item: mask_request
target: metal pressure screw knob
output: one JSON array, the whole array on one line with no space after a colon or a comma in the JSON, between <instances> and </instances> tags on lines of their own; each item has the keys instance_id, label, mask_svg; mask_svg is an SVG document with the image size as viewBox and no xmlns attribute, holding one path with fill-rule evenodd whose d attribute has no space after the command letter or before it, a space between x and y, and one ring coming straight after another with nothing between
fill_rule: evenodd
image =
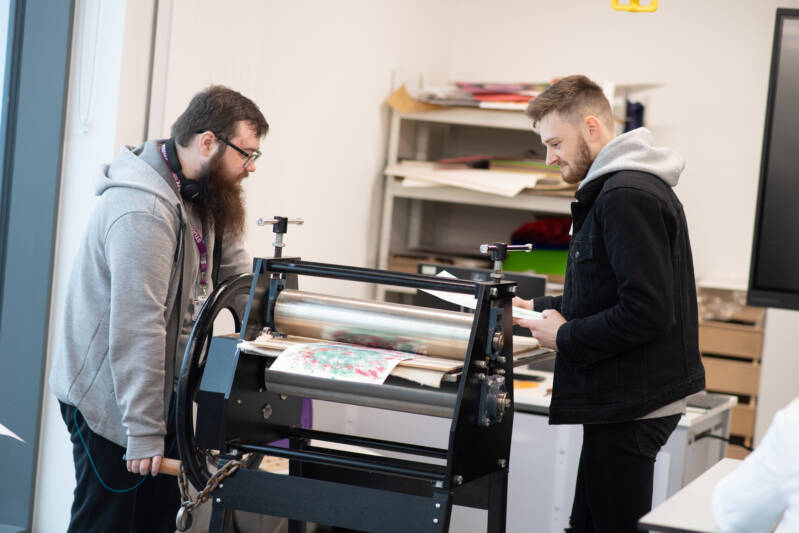
<instances>
[{"instance_id":1,"label":"metal pressure screw knob","mask_svg":"<svg viewBox=\"0 0 799 533\"><path fill-rule=\"evenodd\" d=\"M277 216L270 220L267 220L259 217L256 222L258 226L263 226L268 224L272 224L274 233L276 234L274 243L272 243L275 249L274 252L274 257L278 258L282 256L282 249L285 245L283 241L283 235L287 232L288 224L293 224L300 225L304 224L304 219L300 218L292 219Z\"/></svg>"},{"instance_id":2,"label":"metal pressure screw knob","mask_svg":"<svg viewBox=\"0 0 799 533\"><path fill-rule=\"evenodd\" d=\"M499 254L501 260L505 260L507 252L519 251L526 252L530 252L534 249L532 244L518 245L510 245L497 242L492 244L484 244L480 245L480 252L484 254L493 253Z\"/></svg>"},{"instance_id":3,"label":"metal pressure screw knob","mask_svg":"<svg viewBox=\"0 0 799 533\"><path fill-rule=\"evenodd\" d=\"M480 252L484 254L490 254L494 264L494 269L490 276L498 281L503 278L502 267L502 263L506 258L508 253L517 251L526 252L530 252L534 249L532 244L518 245L509 245L506 243L496 242L492 244L482 244L480 247Z\"/></svg>"},{"instance_id":4,"label":"metal pressure screw knob","mask_svg":"<svg viewBox=\"0 0 799 533\"><path fill-rule=\"evenodd\" d=\"M295 224L300 225L304 224L304 219L300 218L293 219L289 219L285 217L276 217L273 219L265 219L260 217L256 220L257 226L263 226L269 224L279 224L284 219L286 224Z\"/></svg>"}]
</instances>

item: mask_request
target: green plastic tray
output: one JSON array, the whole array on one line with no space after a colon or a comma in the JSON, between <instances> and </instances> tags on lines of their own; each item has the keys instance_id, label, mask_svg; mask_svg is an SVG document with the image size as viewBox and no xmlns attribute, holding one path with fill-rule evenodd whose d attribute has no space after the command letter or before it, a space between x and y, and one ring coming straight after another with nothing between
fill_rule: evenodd
<instances>
[{"instance_id":1,"label":"green plastic tray","mask_svg":"<svg viewBox=\"0 0 799 533\"><path fill-rule=\"evenodd\" d=\"M503 264L503 269L507 271L523 272L532 270L539 274L557 274L561 275L565 274L566 265L568 254L568 249L558 250L538 250L534 249L531 253L525 253L517 252L509 253L507 258Z\"/></svg>"}]
</instances>

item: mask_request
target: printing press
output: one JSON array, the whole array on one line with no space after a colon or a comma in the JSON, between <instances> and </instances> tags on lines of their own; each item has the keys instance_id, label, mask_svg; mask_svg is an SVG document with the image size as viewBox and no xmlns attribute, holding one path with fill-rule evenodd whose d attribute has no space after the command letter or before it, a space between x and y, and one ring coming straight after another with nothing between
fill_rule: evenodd
<instances>
[{"instance_id":1,"label":"printing press","mask_svg":"<svg viewBox=\"0 0 799 533\"><path fill-rule=\"evenodd\" d=\"M210 532L221 532L226 513L233 509L289 518L289 532L303 532L306 521L362 531L389 532L448 531L452 504L487 509L489 532L504 532L513 409L513 366L555 356L551 350L541 349L533 338L513 344L511 302L517 284L501 280L501 260L513 247L498 243L484 247L495 259L495 277L488 283L303 261L280 255L288 220L280 216L271 222L277 237L274 257L254 259L253 272L222 282L204 304L191 335L180 374L177 401L177 437L184 476L212 502ZM452 419L447 448L441 448L310 429L301 425L303 398L385 409L388 417L394 410ZM270 370L272 364L287 345L323 340L411 352L420 356L400 363L383 384L362 383ZM299 289L302 278L310 276L474 295L478 302L474 314L309 293ZM225 308L232 314L238 336L213 336L213 322ZM263 456L289 459L288 475L257 469ZM178 514L179 530L190 524L191 505ZM238 312L245 297L247 301L243 316Z\"/></svg>"}]
</instances>

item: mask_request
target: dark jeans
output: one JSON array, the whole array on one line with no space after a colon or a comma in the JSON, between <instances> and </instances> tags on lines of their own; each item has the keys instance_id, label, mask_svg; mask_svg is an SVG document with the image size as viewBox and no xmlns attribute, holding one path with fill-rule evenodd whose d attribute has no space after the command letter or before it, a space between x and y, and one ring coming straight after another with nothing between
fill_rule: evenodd
<instances>
[{"instance_id":1,"label":"dark jeans","mask_svg":"<svg viewBox=\"0 0 799 533\"><path fill-rule=\"evenodd\" d=\"M176 514L180 504L179 489L175 478L167 475L150 476L136 489L125 492L112 492L99 481L98 474L109 488L117 490L129 489L141 481L142 477L128 472L123 458L125 449L95 433L89 428L81 413L73 406L60 402L62 416L70 433L76 474L76 484L68 532L138 532L145 533L174 532ZM169 423L166 439L166 457L177 458L174 425ZM96 473L87 454L87 447L96 468Z\"/></svg>"},{"instance_id":2,"label":"dark jeans","mask_svg":"<svg viewBox=\"0 0 799 533\"><path fill-rule=\"evenodd\" d=\"M637 521L651 509L655 457L679 422L680 414L666 417L610 424L584 424L583 442L578 471L574 500L570 521L571 528L566 530L576 533L637 533Z\"/></svg>"}]
</instances>

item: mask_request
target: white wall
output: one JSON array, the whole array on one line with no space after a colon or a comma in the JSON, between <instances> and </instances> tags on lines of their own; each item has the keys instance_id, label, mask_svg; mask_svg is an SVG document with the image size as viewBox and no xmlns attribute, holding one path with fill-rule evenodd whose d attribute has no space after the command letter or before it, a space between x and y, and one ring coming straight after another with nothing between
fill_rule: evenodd
<instances>
[{"instance_id":1,"label":"white wall","mask_svg":"<svg viewBox=\"0 0 799 533\"><path fill-rule=\"evenodd\" d=\"M393 69L404 68L422 72L445 72L449 61L451 27L448 21L455 2L346 0L341 2L243 0L223 9L211 0L174 0L163 133L183 109L194 92L211 83L221 83L241 91L259 104L271 127L263 144L257 172L244 183L248 196L248 244L253 255L271 254L272 227L259 229L252 222L260 216L283 215L306 218L303 228L290 227L284 254L315 261L365 266L374 264L382 168L385 161L388 115L383 101L391 91ZM302 281L305 289L366 296L366 286L332 287L330 282L311 279Z\"/></svg>"}]
</instances>

